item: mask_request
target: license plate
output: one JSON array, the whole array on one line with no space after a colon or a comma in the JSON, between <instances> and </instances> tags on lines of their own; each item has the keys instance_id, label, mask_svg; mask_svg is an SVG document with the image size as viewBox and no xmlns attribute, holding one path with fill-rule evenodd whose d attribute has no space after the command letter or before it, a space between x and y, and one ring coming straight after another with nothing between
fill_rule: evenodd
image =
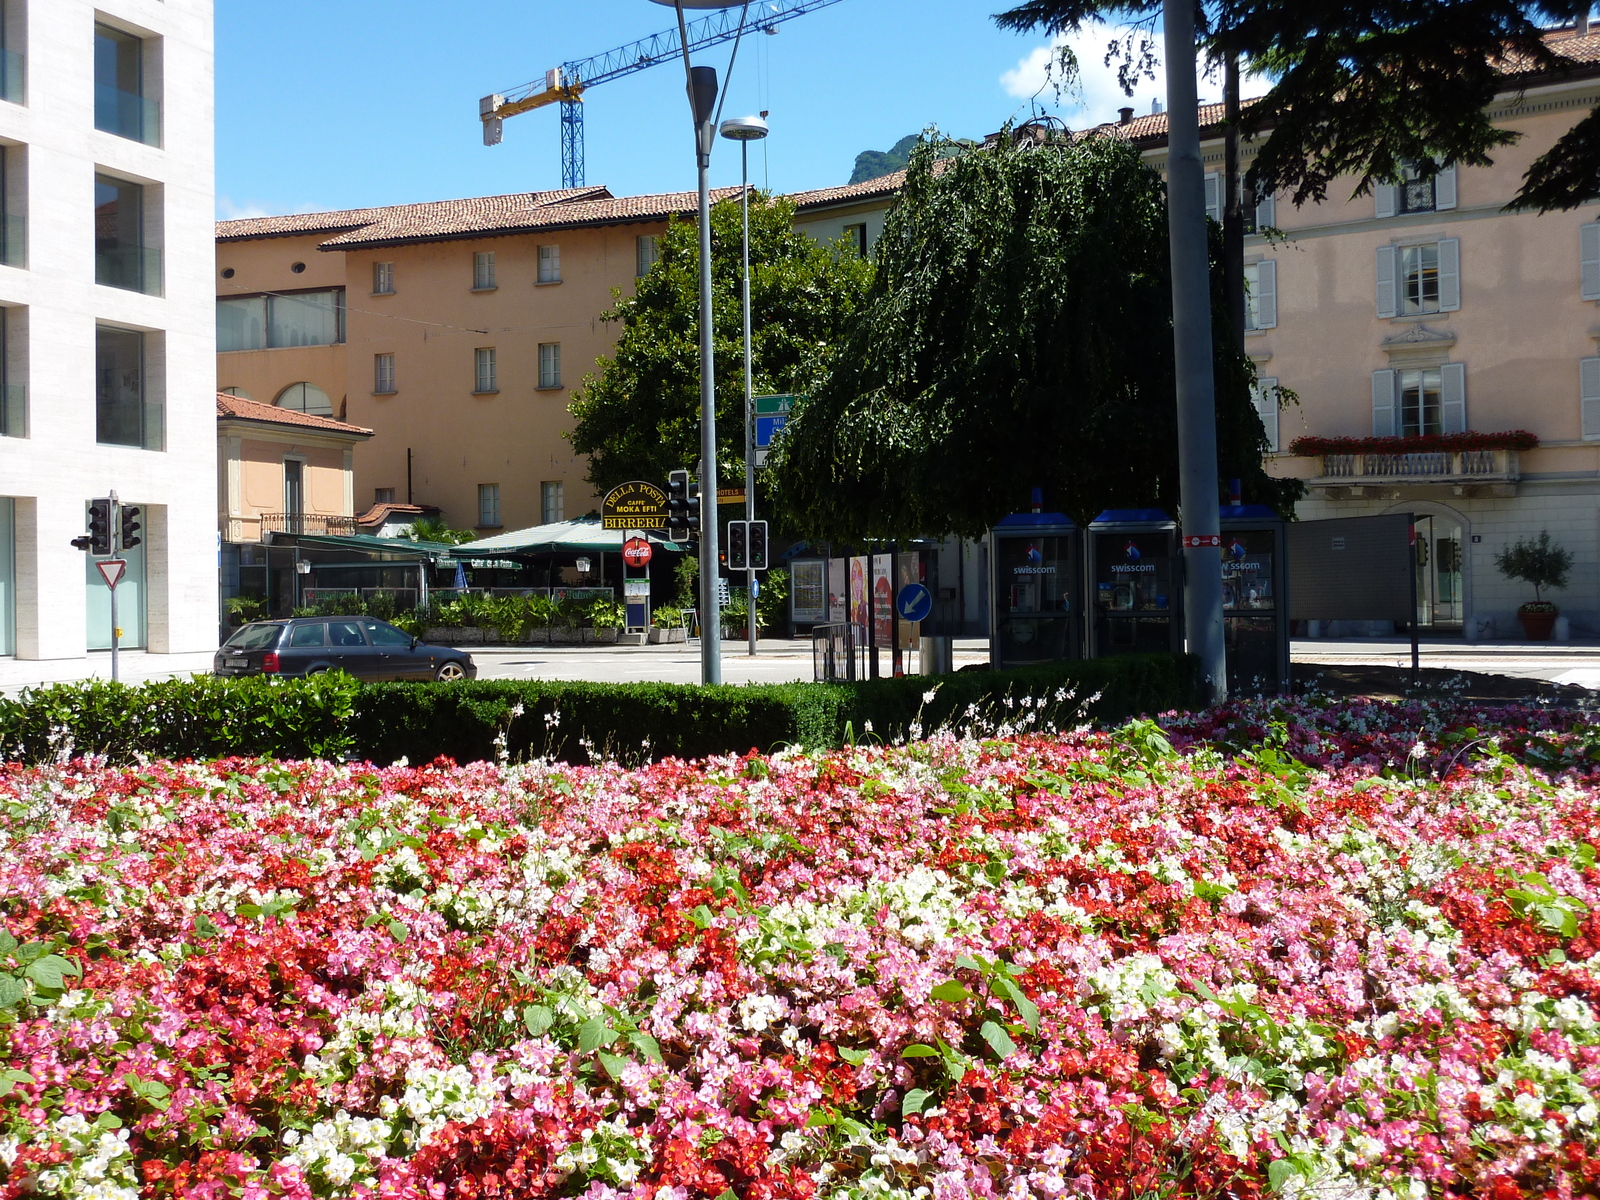
<instances>
[{"instance_id":1,"label":"license plate","mask_svg":"<svg viewBox=\"0 0 1600 1200\"><path fill-rule=\"evenodd\" d=\"M248 666L248 659L244 658L230 658L225 660L224 665L230 668L244 668Z\"/></svg>"}]
</instances>

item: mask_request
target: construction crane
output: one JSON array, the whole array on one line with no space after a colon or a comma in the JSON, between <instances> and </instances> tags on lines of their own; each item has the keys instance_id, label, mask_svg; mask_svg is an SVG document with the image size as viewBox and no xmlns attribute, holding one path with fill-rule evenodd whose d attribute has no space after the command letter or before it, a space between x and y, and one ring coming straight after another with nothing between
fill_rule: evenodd
<instances>
[{"instance_id":1,"label":"construction crane","mask_svg":"<svg viewBox=\"0 0 1600 1200\"><path fill-rule=\"evenodd\" d=\"M485 146L500 145L504 119L554 104L561 104L562 174L564 188L582 187L585 183L585 143L583 94L597 85L681 58L683 52L679 29L675 28L586 59L571 61L547 71L543 79L508 92L483 97L479 103ZM737 8L721 10L686 26L689 53L732 41L743 31L776 34L778 25L793 18L841 2L837 0L753 0L746 13Z\"/></svg>"}]
</instances>

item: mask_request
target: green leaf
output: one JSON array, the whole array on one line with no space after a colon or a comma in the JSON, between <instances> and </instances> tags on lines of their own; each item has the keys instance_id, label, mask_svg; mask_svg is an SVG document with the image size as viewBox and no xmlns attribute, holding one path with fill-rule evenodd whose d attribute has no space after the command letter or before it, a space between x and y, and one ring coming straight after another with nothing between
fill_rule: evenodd
<instances>
[{"instance_id":1,"label":"green leaf","mask_svg":"<svg viewBox=\"0 0 1600 1200\"><path fill-rule=\"evenodd\" d=\"M15 950L18 944L15 938L7 931L0 929L0 956L9 955Z\"/></svg>"},{"instance_id":2,"label":"green leaf","mask_svg":"<svg viewBox=\"0 0 1600 1200\"><path fill-rule=\"evenodd\" d=\"M1030 1033L1038 1035L1039 1015L1037 1007L1013 980L1003 977L996 980L996 986L1008 996L1017 1008Z\"/></svg>"},{"instance_id":3,"label":"green leaf","mask_svg":"<svg viewBox=\"0 0 1600 1200\"><path fill-rule=\"evenodd\" d=\"M197 936L209 938L218 936L220 931L205 913L196 914L193 924Z\"/></svg>"},{"instance_id":4,"label":"green leaf","mask_svg":"<svg viewBox=\"0 0 1600 1200\"><path fill-rule=\"evenodd\" d=\"M922 1089L914 1089L906 1093L902 1103L901 1113L903 1118L916 1113L921 1113L932 1098L932 1092Z\"/></svg>"},{"instance_id":5,"label":"green leaf","mask_svg":"<svg viewBox=\"0 0 1600 1200\"><path fill-rule=\"evenodd\" d=\"M923 1044L910 1044L901 1051L901 1058L938 1057L940 1053L936 1048Z\"/></svg>"},{"instance_id":6,"label":"green leaf","mask_svg":"<svg viewBox=\"0 0 1600 1200\"><path fill-rule=\"evenodd\" d=\"M398 920L393 920L386 927L396 941L402 943L406 941L408 936L408 930L406 926Z\"/></svg>"},{"instance_id":7,"label":"green leaf","mask_svg":"<svg viewBox=\"0 0 1600 1200\"><path fill-rule=\"evenodd\" d=\"M9 1095L14 1089L16 1084L20 1082L35 1082L34 1077L25 1071L12 1069L0 1071L0 1098Z\"/></svg>"},{"instance_id":8,"label":"green leaf","mask_svg":"<svg viewBox=\"0 0 1600 1200\"><path fill-rule=\"evenodd\" d=\"M585 1021L579 1031L579 1050L585 1053L592 1052L615 1041L621 1034L608 1026L603 1015Z\"/></svg>"},{"instance_id":9,"label":"green leaf","mask_svg":"<svg viewBox=\"0 0 1600 1200\"><path fill-rule=\"evenodd\" d=\"M978 962L971 957L966 955L958 956L954 964L957 968L978 971L982 970Z\"/></svg>"},{"instance_id":10,"label":"green leaf","mask_svg":"<svg viewBox=\"0 0 1600 1200\"><path fill-rule=\"evenodd\" d=\"M1278 1159L1271 1162L1268 1167L1268 1178L1270 1185L1274 1191L1282 1191L1290 1180L1300 1173L1297 1164L1290 1159Z\"/></svg>"},{"instance_id":11,"label":"green leaf","mask_svg":"<svg viewBox=\"0 0 1600 1200\"><path fill-rule=\"evenodd\" d=\"M0 1010L13 1007L25 999L27 992L25 984L14 976L7 974L0 974Z\"/></svg>"},{"instance_id":12,"label":"green leaf","mask_svg":"<svg viewBox=\"0 0 1600 1200\"><path fill-rule=\"evenodd\" d=\"M861 1066L869 1056L869 1052L865 1050L842 1047L836 1047L839 1058L853 1066Z\"/></svg>"},{"instance_id":13,"label":"green leaf","mask_svg":"<svg viewBox=\"0 0 1600 1200\"><path fill-rule=\"evenodd\" d=\"M969 998L973 995L962 983L956 980L948 980L934 987L931 992L931 999L948 1002L958 1002Z\"/></svg>"},{"instance_id":14,"label":"green leaf","mask_svg":"<svg viewBox=\"0 0 1600 1200\"><path fill-rule=\"evenodd\" d=\"M657 1040L649 1034L639 1031L635 1031L628 1034L628 1040L647 1061L662 1065L664 1061Z\"/></svg>"},{"instance_id":15,"label":"green leaf","mask_svg":"<svg viewBox=\"0 0 1600 1200\"><path fill-rule=\"evenodd\" d=\"M707 905L701 904L688 913L689 920L702 930L708 928L715 919L715 915Z\"/></svg>"},{"instance_id":16,"label":"green leaf","mask_svg":"<svg viewBox=\"0 0 1600 1200\"><path fill-rule=\"evenodd\" d=\"M522 1010L523 1021L530 1035L537 1037L542 1035L550 1029L554 1022L554 1012L549 1008L542 1005L529 1005Z\"/></svg>"},{"instance_id":17,"label":"green leaf","mask_svg":"<svg viewBox=\"0 0 1600 1200\"><path fill-rule=\"evenodd\" d=\"M81 969L72 961L57 955L49 954L30 963L25 969L26 976L42 988L61 990L65 985L65 978L81 976Z\"/></svg>"},{"instance_id":18,"label":"green leaf","mask_svg":"<svg viewBox=\"0 0 1600 1200\"><path fill-rule=\"evenodd\" d=\"M243 917L258 917L262 915L263 910L260 906L250 903L245 903L237 906L235 910L236 915Z\"/></svg>"},{"instance_id":19,"label":"green leaf","mask_svg":"<svg viewBox=\"0 0 1600 1200\"><path fill-rule=\"evenodd\" d=\"M1004 1059L1016 1050L1015 1044L1005 1029L993 1021L985 1021L980 1030L980 1034L995 1052L999 1058Z\"/></svg>"},{"instance_id":20,"label":"green leaf","mask_svg":"<svg viewBox=\"0 0 1600 1200\"><path fill-rule=\"evenodd\" d=\"M612 1080L620 1082L624 1070L629 1064L630 1060L625 1057L609 1053L602 1050L597 1052L597 1057L601 1065Z\"/></svg>"}]
</instances>

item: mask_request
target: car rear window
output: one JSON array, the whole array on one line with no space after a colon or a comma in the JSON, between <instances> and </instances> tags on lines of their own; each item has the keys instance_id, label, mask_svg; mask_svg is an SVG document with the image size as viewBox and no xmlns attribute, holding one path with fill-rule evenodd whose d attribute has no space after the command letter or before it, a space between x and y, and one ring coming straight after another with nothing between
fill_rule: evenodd
<instances>
[{"instance_id":1,"label":"car rear window","mask_svg":"<svg viewBox=\"0 0 1600 1200\"><path fill-rule=\"evenodd\" d=\"M273 623L260 623L243 626L228 639L226 646L231 649L242 650L255 650L266 649L276 645L281 633L283 626Z\"/></svg>"},{"instance_id":2,"label":"car rear window","mask_svg":"<svg viewBox=\"0 0 1600 1200\"><path fill-rule=\"evenodd\" d=\"M291 630L290 641L290 647L320 647L325 645L325 626L319 622L296 626Z\"/></svg>"},{"instance_id":3,"label":"car rear window","mask_svg":"<svg viewBox=\"0 0 1600 1200\"><path fill-rule=\"evenodd\" d=\"M328 624L329 637L332 645L343 647L360 647L366 644L358 625L355 621L335 621Z\"/></svg>"}]
</instances>

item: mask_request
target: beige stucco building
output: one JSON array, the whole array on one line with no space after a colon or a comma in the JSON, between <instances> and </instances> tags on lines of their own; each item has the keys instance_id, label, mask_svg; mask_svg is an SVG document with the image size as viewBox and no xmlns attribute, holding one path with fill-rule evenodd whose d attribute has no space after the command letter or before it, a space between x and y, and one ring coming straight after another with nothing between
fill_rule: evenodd
<instances>
[{"instance_id":1,"label":"beige stucco building","mask_svg":"<svg viewBox=\"0 0 1600 1200\"><path fill-rule=\"evenodd\" d=\"M1251 327L1246 344L1265 386L1258 406L1275 450L1268 469L1307 482L1300 519L1410 511L1418 516L1419 625L1443 633L1462 631L1468 638L1520 636L1514 611L1532 589L1499 576L1493 557L1509 543L1546 530L1576 557L1569 588L1554 594L1575 634L1600 635L1600 203L1546 215L1505 212L1529 165L1600 101L1600 37L1565 31L1550 35L1575 67L1560 79L1525 78L1496 101L1495 123L1522 135L1519 144L1497 151L1492 167L1460 167L1353 198L1354 179L1334 183L1328 201L1299 208L1269 197L1254 215L1261 230L1246 238ZM1517 430L1537 435L1537 448L1449 452L1293 454L1297 437L1365 438ZM1214 216L1223 161L1220 106L1202 106L1203 149ZM1114 127L1137 142L1152 165L1164 168L1165 117L1152 115ZM1292 390L1297 401L1280 409L1270 398L1274 384Z\"/></svg>"},{"instance_id":2,"label":"beige stucco building","mask_svg":"<svg viewBox=\"0 0 1600 1200\"><path fill-rule=\"evenodd\" d=\"M600 318L655 260L656 241L672 216L693 213L693 193L615 199L604 187L219 223L218 228L218 389L372 429L374 436L353 450L353 501L357 514L386 501L437 506L448 524L485 533L571 518L599 508L581 460L568 443L570 393L614 345L617 329Z\"/></svg>"}]
</instances>

